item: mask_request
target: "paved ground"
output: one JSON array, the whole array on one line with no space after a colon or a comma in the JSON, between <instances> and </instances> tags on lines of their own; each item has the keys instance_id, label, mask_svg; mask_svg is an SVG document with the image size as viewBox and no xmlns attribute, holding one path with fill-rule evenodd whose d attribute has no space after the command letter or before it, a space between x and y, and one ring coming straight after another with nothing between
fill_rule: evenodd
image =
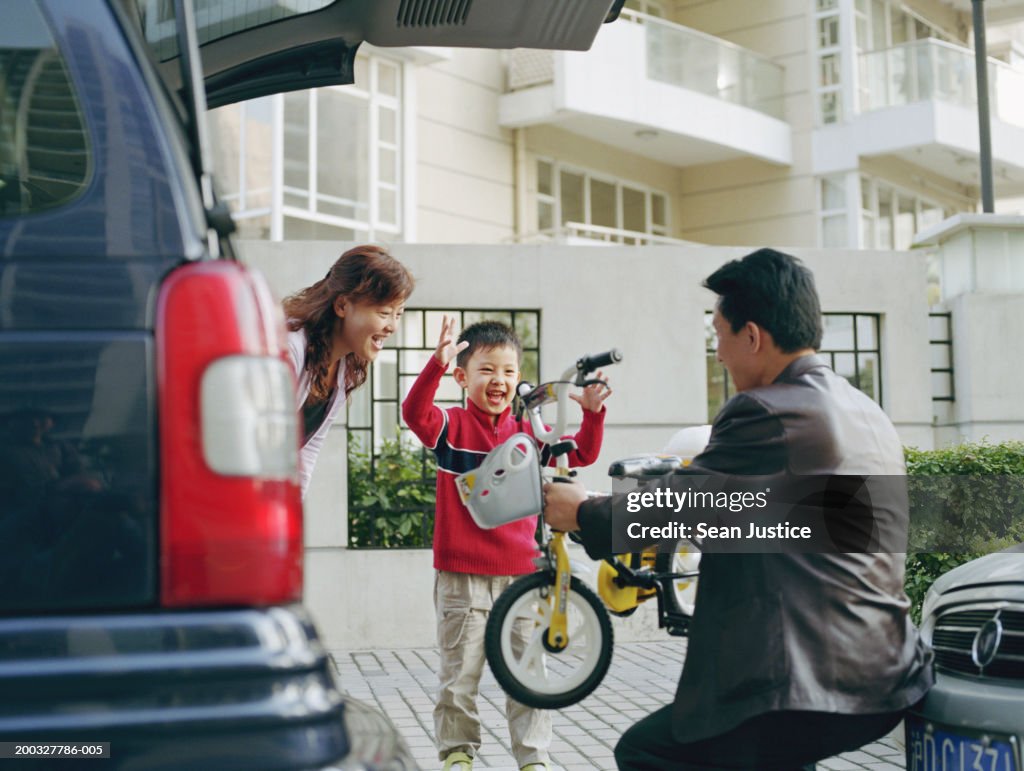
<instances>
[{"instance_id":1,"label":"paved ground","mask_svg":"<svg viewBox=\"0 0 1024 771\"><path fill-rule=\"evenodd\" d=\"M615 768L612 749L623 730L640 717L671 701L681 665L682 641L672 638L664 642L617 643L609 672L601 686L583 702L554 714L554 734L551 753L555 767L568 771L611 771ZM424 771L440 768L433 742L432 713L438 658L434 649L400 649L357 652L333 651L343 688L353 696L380 708L399 728ZM484 741L474 767L514 771L516 767L510 752L504 717L504 694L487 669L481 687L480 711L484 722ZM902 726L879 742L819 763L817 769L892 771L904 770Z\"/></svg>"}]
</instances>

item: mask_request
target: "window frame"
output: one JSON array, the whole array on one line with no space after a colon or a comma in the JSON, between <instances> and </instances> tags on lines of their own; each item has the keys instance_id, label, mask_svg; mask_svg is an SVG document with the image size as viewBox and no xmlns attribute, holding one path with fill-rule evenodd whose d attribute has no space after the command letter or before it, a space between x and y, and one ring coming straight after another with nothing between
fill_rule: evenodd
<instances>
[{"instance_id":1,"label":"window frame","mask_svg":"<svg viewBox=\"0 0 1024 771\"><path fill-rule=\"evenodd\" d=\"M589 227L606 228L622 232L618 234L607 233L603 239L592 239L634 245L643 239L625 233L635 233L641 236L670 237L671 229L671 214L670 197L667 192L639 182L618 177L612 174L562 162L550 156L536 155L532 166L535 192L534 223L536 232L542 236L555 234L567 225L569 221L563 221L563 208L561 178L563 171L583 178L583 207L584 221L579 224ZM594 181L612 185L615 190L615 226L594 225L590 184ZM624 189L644 193L644 231L636 231L625 228ZM551 166L551 193L540 193L539 167L542 163ZM552 212L552 228L540 229L540 210L542 205L550 205ZM664 224L654 223L654 197L662 198L664 210Z\"/></svg>"},{"instance_id":2,"label":"window frame","mask_svg":"<svg viewBox=\"0 0 1024 771\"><path fill-rule=\"evenodd\" d=\"M868 313L856 311L830 311L822 313L823 321L828 317L850 317L852 321L853 341L853 348L822 348L817 351L818 355L826 359L835 372L835 354L852 354L854 358L854 378L860 380L860 356L874 353L878 366L877 378L878 392L875 396L867 395L884 408L883 389L882 328L883 315L879 313ZM717 341L711 325L712 311L706 309L704 317L706 376L707 384L722 382L722 393L717 398L709 391L707 395L708 407L708 423L712 422L725 403L736 394L729 375L723 365L717 361ZM858 322L862 317L872 321L875 347L860 347ZM850 382L853 386L863 391L857 384Z\"/></svg>"},{"instance_id":3,"label":"window frame","mask_svg":"<svg viewBox=\"0 0 1024 771\"><path fill-rule=\"evenodd\" d=\"M881 178L861 173L856 180L861 192L858 198L858 237L857 244L859 248L903 251L911 248L912 242L900 247L897 242L896 219L899 213L899 201L912 198L914 206L914 218L913 233L917 233L929 226L921 221L925 211L937 209L942 212L943 219L953 215L955 210L939 201ZM882 217L879 210L879 193L882 189L891 195L893 213L889 215L890 225L889 231L892 235L892 244L882 243L880 239ZM871 226L872 243L865 243L864 224L869 222ZM863 208L866 201L870 209Z\"/></svg>"},{"instance_id":4,"label":"window frame","mask_svg":"<svg viewBox=\"0 0 1024 771\"><path fill-rule=\"evenodd\" d=\"M406 82L409 72L402 61L374 54L357 56L356 70L365 72L365 85L332 86L264 97L270 104L270 205L249 207L247 197L265 192L264 188L246 190L249 159L247 155L248 115L257 100L241 102L218 109L236 110L239 133L238 148L227 149L237 156L238 176L233 181L232 192L219 196L232 207L232 217L240 223L253 219L268 218L269 241L285 240L286 218L348 231L332 236L340 240L379 240L402 241L407 232L406 223L407 196L406 145L415 138L409 137L405 116L408 111ZM366 202L344 200L320 192L317 176L319 165L317 144L321 127L317 122L321 95L336 92L351 100L361 100L360 109L365 110L368 137L367 178ZM306 181L304 188L285 184L285 98L307 98L308 134L305 147ZM331 203L366 209L366 218L341 216L323 211L321 205ZM394 181L383 181L380 172L381 151L395 153ZM380 113L384 109L394 113L394 141L383 139ZM381 93L380 76L382 67L394 72L395 94ZM381 201L386 194L392 198L395 215L394 222L383 221ZM306 199L306 206L286 202L286 194Z\"/></svg>"}]
</instances>

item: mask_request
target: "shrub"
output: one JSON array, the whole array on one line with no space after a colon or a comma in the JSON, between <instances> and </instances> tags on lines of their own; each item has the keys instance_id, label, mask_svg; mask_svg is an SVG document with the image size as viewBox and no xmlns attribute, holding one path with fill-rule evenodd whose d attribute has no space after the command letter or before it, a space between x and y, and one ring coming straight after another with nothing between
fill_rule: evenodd
<instances>
[{"instance_id":1,"label":"shrub","mask_svg":"<svg viewBox=\"0 0 1024 771\"><path fill-rule=\"evenodd\" d=\"M350 431L348 459L349 547L418 548L431 546L435 500L436 461L430 452L403 440L396 430L396 437L385 440L376 458Z\"/></svg>"},{"instance_id":2,"label":"shrub","mask_svg":"<svg viewBox=\"0 0 1024 771\"><path fill-rule=\"evenodd\" d=\"M911 529L906 565L906 590L912 602L912 615L919 622L921 604L927 591L938 576L955 567L979 556L999 550L1024 540L1024 442L1008 442L1002 444L968 443L945 449L924 451L909 447L905 451L910 499Z\"/></svg>"}]
</instances>

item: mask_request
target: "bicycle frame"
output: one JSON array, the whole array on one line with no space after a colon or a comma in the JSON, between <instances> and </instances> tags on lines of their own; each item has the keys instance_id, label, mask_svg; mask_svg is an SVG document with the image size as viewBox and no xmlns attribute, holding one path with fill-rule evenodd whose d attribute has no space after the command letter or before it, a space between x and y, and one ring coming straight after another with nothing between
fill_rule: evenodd
<instances>
[{"instance_id":1,"label":"bicycle frame","mask_svg":"<svg viewBox=\"0 0 1024 771\"><path fill-rule=\"evenodd\" d=\"M686 634L689 606L675 581L695 577L697 572L686 572L673 554L657 554L644 560L655 564L656 570L629 563L629 556L602 562L597 593L573 573L564 533L542 528L541 555L536 561L539 572L520 577L496 599L485 630L486 657L500 685L516 700L535 708L556 709L575 703L589 695L607 673L613 651L613 634L609 613L628 608L630 593L636 609L637 589L625 588L626 600L615 594L626 587L637 587L648 596L658 595L659 624L673 634ZM465 478L467 507L477 524L486 529L526 517L544 506L539 493L543 482L569 481L575 473L569 469L569 453L576 448L574 441L565 437L570 386L585 386L598 381L586 379L589 373L620 358L612 352L599 357L584 357L555 381L532 388L522 383L518 389L521 415L528 417L533 437L521 432L490 453L474 477L469 471L456 479ZM515 625L522 621L531 622L532 630L524 647L516 648ZM541 418L541 406L556 401L558 412L550 429ZM548 669L544 662L544 653L559 655L560 666ZM643 463L643 470L651 471L650 463ZM547 449L538 454L537 443ZM615 602L609 602L602 585ZM623 476L634 472L624 467Z\"/></svg>"},{"instance_id":2,"label":"bicycle frame","mask_svg":"<svg viewBox=\"0 0 1024 771\"><path fill-rule=\"evenodd\" d=\"M568 390L571 385L584 386L595 381L585 379L588 372L621 360L621 354L615 349L604 354L592 357L583 357L573 366L566 369L558 380L544 384L521 396L535 437L553 451L554 468L550 478L554 482L562 480L567 481L573 474L568 465L568 453L573 447L564 444L561 438L565 433L567 421ZM555 594L551 620L545 642L550 651L561 651L569 644L566 617L571 575L571 564L565 544L565 532L555 532L546 544L549 564L553 563L555 578L554 584ZM552 428L548 429L541 418L540 407L552 400L556 401L556 419ZM563 450L557 453L556 448Z\"/></svg>"}]
</instances>

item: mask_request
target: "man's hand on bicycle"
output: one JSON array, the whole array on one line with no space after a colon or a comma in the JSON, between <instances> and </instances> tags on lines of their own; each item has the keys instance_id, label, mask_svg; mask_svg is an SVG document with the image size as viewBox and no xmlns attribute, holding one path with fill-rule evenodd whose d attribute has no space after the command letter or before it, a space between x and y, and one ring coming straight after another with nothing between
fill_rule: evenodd
<instances>
[{"instance_id":1,"label":"man's hand on bicycle","mask_svg":"<svg viewBox=\"0 0 1024 771\"><path fill-rule=\"evenodd\" d=\"M465 341L456 344L455 323L455 318L444 315L442 321L442 325L437 347L434 353L434 357L441 366L445 367L463 350L469 346L469 342Z\"/></svg>"},{"instance_id":2,"label":"man's hand on bicycle","mask_svg":"<svg viewBox=\"0 0 1024 771\"><path fill-rule=\"evenodd\" d=\"M578 507L588 496L584 485L577 481L560 481L546 483L543 488L544 496L544 506L543 513L545 521L552 529L565 532L571 532L579 530L578 517Z\"/></svg>"},{"instance_id":3,"label":"man's hand on bicycle","mask_svg":"<svg viewBox=\"0 0 1024 771\"><path fill-rule=\"evenodd\" d=\"M609 386L603 372L598 371L595 376L602 383L595 383L584 387L582 396L574 394L569 394L569 398L579 403L584 410L595 412L600 412L604 407L604 401L612 394L612 390Z\"/></svg>"}]
</instances>

